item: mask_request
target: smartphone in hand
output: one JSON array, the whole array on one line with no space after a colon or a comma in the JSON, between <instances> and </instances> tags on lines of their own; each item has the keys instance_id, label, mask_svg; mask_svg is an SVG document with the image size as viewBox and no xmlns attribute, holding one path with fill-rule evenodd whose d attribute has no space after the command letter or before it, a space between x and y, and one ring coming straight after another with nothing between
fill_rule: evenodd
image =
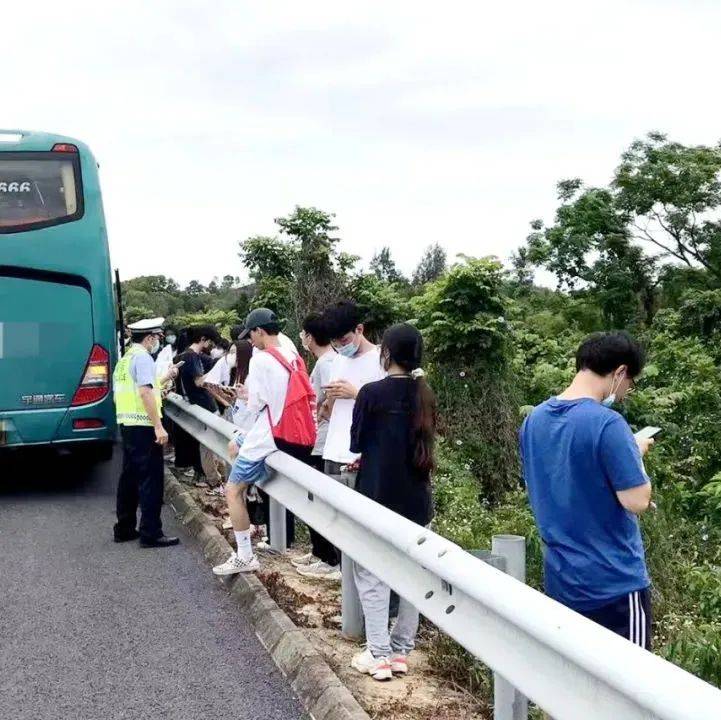
<instances>
[{"instance_id":1,"label":"smartphone in hand","mask_svg":"<svg viewBox=\"0 0 721 720\"><path fill-rule=\"evenodd\" d=\"M636 439L653 439L661 432L661 428L653 426L647 426L639 430L635 435Z\"/></svg>"}]
</instances>

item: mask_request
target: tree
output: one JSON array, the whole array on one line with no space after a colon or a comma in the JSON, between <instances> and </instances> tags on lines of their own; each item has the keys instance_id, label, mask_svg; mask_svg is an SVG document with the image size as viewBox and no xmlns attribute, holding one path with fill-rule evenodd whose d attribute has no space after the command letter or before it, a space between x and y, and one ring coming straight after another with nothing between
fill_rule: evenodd
<instances>
[{"instance_id":1,"label":"tree","mask_svg":"<svg viewBox=\"0 0 721 720\"><path fill-rule=\"evenodd\" d=\"M643 140L636 140L623 155L609 187L585 187L580 179L563 180L558 185L559 206L553 225L545 227L540 220L533 221L527 247L527 257L532 263L544 266L557 276L560 288L585 289L595 294L602 307L608 325L625 325L638 318L649 324L656 309L662 268L670 261L680 261L688 269L703 268L717 286L721 280L721 223L713 217L721 205L721 147L688 146L668 141L663 134L651 133Z\"/></svg>"},{"instance_id":2,"label":"tree","mask_svg":"<svg viewBox=\"0 0 721 720\"><path fill-rule=\"evenodd\" d=\"M293 314L293 281L278 277L269 276L261 280L257 285L249 309L253 309L261 307L265 307L274 311L281 319L285 320Z\"/></svg>"},{"instance_id":3,"label":"tree","mask_svg":"<svg viewBox=\"0 0 721 720\"><path fill-rule=\"evenodd\" d=\"M204 294L208 292L208 289L197 280L191 280L186 287L184 292L191 296L196 296Z\"/></svg>"},{"instance_id":4,"label":"tree","mask_svg":"<svg viewBox=\"0 0 721 720\"><path fill-rule=\"evenodd\" d=\"M507 306L503 294L503 267L494 259L464 258L439 279L426 285L422 294L411 300L418 327L425 338L430 383L437 395L439 411L439 428L448 448L458 459L459 464L472 473L487 498L496 499L518 482L517 439L517 402L513 392L519 380L509 375L510 327L506 320Z\"/></svg>"},{"instance_id":5,"label":"tree","mask_svg":"<svg viewBox=\"0 0 721 720\"><path fill-rule=\"evenodd\" d=\"M462 262L453 266L448 273L427 287L423 294L412 300L417 319L417 325L427 339L430 354L436 361L472 364L480 363L491 366L501 363L507 346L508 332L505 303L501 294L503 273L501 264L495 259L463 258Z\"/></svg>"},{"instance_id":6,"label":"tree","mask_svg":"<svg viewBox=\"0 0 721 720\"><path fill-rule=\"evenodd\" d=\"M334 234L338 228L333 223L334 215L313 207L307 208L297 206L290 215L275 220L282 233L288 237L291 244L295 249L292 271L293 279L292 301L295 326L300 327L305 314L313 310L319 310L343 296L346 286L346 277L342 269L355 260L350 256L338 253L336 247L339 240Z\"/></svg>"},{"instance_id":7,"label":"tree","mask_svg":"<svg viewBox=\"0 0 721 720\"><path fill-rule=\"evenodd\" d=\"M373 274L364 274L354 277L350 284L349 294L358 304L364 312L366 333L369 338L379 342L383 333L389 326L407 319L408 311L407 303L398 291L398 286L384 281Z\"/></svg>"},{"instance_id":8,"label":"tree","mask_svg":"<svg viewBox=\"0 0 721 720\"><path fill-rule=\"evenodd\" d=\"M533 264L529 256L529 251L527 247L520 247L511 257L511 262L513 267L512 276L515 283L521 288L529 288L533 285L534 279L534 273Z\"/></svg>"},{"instance_id":9,"label":"tree","mask_svg":"<svg viewBox=\"0 0 721 720\"><path fill-rule=\"evenodd\" d=\"M243 264L247 269L251 278L257 282L266 277L277 277L289 280L293 275L293 267L297 250L293 244L274 237L257 235L241 242L239 255Z\"/></svg>"},{"instance_id":10,"label":"tree","mask_svg":"<svg viewBox=\"0 0 721 720\"><path fill-rule=\"evenodd\" d=\"M223 291L227 291L232 289L241 282L240 281L239 277L231 275L224 275L221 282L220 289Z\"/></svg>"},{"instance_id":11,"label":"tree","mask_svg":"<svg viewBox=\"0 0 721 720\"><path fill-rule=\"evenodd\" d=\"M131 305L126 308L124 312L124 321L127 326L142 319L146 319L155 316L155 312L151 307L145 306L139 306Z\"/></svg>"},{"instance_id":12,"label":"tree","mask_svg":"<svg viewBox=\"0 0 721 720\"><path fill-rule=\"evenodd\" d=\"M560 288L592 292L602 309L607 327L622 327L632 323L636 317L649 322L653 317L657 280L656 259L644 254L639 246L633 244L626 215L617 205L614 193L606 188L586 188L579 179L563 180L558 185L558 197L561 203L556 212L555 223L546 228L540 220L531 222L532 232L527 239L527 259L532 263L542 265L555 274Z\"/></svg>"},{"instance_id":13,"label":"tree","mask_svg":"<svg viewBox=\"0 0 721 720\"><path fill-rule=\"evenodd\" d=\"M721 206L721 183L718 178L721 167L721 147L688 146L668 141L665 135L651 132L645 140L636 140L623 155L612 184L616 192L616 204L628 223L634 238L662 250L662 257L675 258L691 268L698 263L719 281L721 277L721 223L709 215Z\"/></svg>"},{"instance_id":14,"label":"tree","mask_svg":"<svg viewBox=\"0 0 721 720\"><path fill-rule=\"evenodd\" d=\"M405 282L405 278L398 270L395 263L390 254L390 248L384 246L379 252L375 253L369 265L369 269L373 275L380 280L389 283Z\"/></svg>"},{"instance_id":15,"label":"tree","mask_svg":"<svg viewBox=\"0 0 721 720\"><path fill-rule=\"evenodd\" d=\"M446 252L438 243L427 247L413 275L412 281L414 286L420 286L433 281L440 277L447 270L447 257Z\"/></svg>"},{"instance_id":16,"label":"tree","mask_svg":"<svg viewBox=\"0 0 721 720\"><path fill-rule=\"evenodd\" d=\"M298 247L299 255L297 259L301 265L306 265L324 273L328 272L333 269L333 261L335 257L335 246L340 239L331 235L339 228L333 224L334 215L313 207L307 208L297 206L289 216L276 218L274 222L279 226L281 232L290 238Z\"/></svg>"},{"instance_id":17,"label":"tree","mask_svg":"<svg viewBox=\"0 0 721 720\"><path fill-rule=\"evenodd\" d=\"M184 327L192 325L213 325L222 333L227 334L232 326L239 323L239 317L237 313L233 311L225 311L211 308L207 308L206 310L198 312L190 312L181 314L175 317L173 325L179 327Z\"/></svg>"},{"instance_id":18,"label":"tree","mask_svg":"<svg viewBox=\"0 0 721 720\"><path fill-rule=\"evenodd\" d=\"M154 275L150 276L140 276L129 280L123 281L123 289L132 289L149 293L178 293L180 289L178 283L174 280L163 275Z\"/></svg>"}]
</instances>

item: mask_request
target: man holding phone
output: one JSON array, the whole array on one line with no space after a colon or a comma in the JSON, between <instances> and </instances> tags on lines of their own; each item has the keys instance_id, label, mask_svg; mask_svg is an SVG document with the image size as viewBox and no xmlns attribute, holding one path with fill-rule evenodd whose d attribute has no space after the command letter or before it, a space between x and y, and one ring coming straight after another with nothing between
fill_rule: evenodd
<instances>
[{"instance_id":1,"label":"man holding phone","mask_svg":"<svg viewBox=\"0 0 721 720\"><path fill-rule=\"evenodd\" d=\"M362 312L353 301L343 301L329 307L324 312L326 326L333 348L336 352L330 370L330 380L324 388L326 399L321 410L322 415L329 419L327 434L323 452L326 475L340 475L342 466L352 465L358 459L358 455L350 451L352 418L355 399L361 387L368 383L383 379L386 375L380 364L380 349L365 337Z\"/></svg>"},{"instance_id":2,"label":"man holding phone","mask_svg":"<svg viewBox=\"0 0 721 720\"><path fill-rule=\"evenodd\" d=\"M646 359L640 345L625 332L595 333L583 341L576 354L577 375L566 391L536 407L525 420L519 436L524 476L531 504L544 546L545 591L550 597L642 647L651 649L651 618L650 585L638 518L651 504L651 485L641 460L653 443L652 437L635 437L625 419L610 407L623 401L632 391Z\"/></svg>"}]
</instances>

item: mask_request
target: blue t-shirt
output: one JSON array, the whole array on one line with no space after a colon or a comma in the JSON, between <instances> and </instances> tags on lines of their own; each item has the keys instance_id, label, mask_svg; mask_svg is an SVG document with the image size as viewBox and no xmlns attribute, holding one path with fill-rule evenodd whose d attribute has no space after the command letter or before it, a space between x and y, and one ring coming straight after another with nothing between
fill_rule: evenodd
<instances>
[{"instance_id":1,"label":"blue t-shirt","mask_svg":"<svg viewBox=\"0 0 721 720\"><path fill-rule=\"evenodd\" d=\"M520 444L524 475L530 501L545 548L545 586L547 594L570 608L581 611L595 610L613 599L650 586L638 517L623 508L615 493L648 483L638 447L630 428L621 415L590 398L567 400L552 398L534 409L524 422L520 432Z\"/></svg>"},{"instance_id":2,"label":"blue t-shirt","mask_svg":"<svg viewBox=\"0 0 721 720\"><path fill-rule=\"evenodd\" d=\"M141 386L151 386L155 387L156 383L155 363L151 355L146 351L131 358L129 370L131 376L136 385Z\"/></svg>"}]
</instances>

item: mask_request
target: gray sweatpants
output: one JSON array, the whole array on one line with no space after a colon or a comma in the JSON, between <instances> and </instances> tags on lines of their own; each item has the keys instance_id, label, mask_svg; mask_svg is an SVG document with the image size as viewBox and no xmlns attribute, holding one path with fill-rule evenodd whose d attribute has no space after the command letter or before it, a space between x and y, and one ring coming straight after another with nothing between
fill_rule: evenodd
<instances>
[{"instance_id":1,"label":"gray sweatpants","mask_svg":"<svg viewBox=\"0 0 721 720\"><path fill-rule=\"evenodd\" d=\"M419 613L406 599L400 598L398 616L392 631L389 631L389 614L390 588L375 576L354 562L353 568L355 580L365 619L366 640L374 658L385 657L389 658L394 654L408 655L414 648L419 622Z\"/></svg>"}]
</instances>

